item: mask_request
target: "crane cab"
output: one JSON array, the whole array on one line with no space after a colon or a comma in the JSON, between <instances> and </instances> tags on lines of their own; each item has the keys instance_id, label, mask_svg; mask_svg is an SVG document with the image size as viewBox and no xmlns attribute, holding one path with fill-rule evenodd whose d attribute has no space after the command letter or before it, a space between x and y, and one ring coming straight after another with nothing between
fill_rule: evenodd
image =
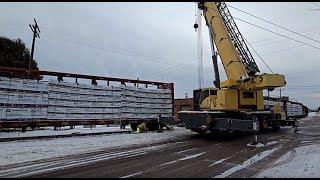
<instances>
[{"instance_id":1,"label":"crane cab","mask_svg":"<svg viewBox=\"0 0 320 180\"><path fill-rule=\"evenodd\" d=\"M208 110L215 111L213 110L222 111L255 111L264 110L263 97L263 91L254 91L242 90L226 88L221 89L217 88L204 88L202 89L198 89L194 90L193 94L194 100L194 110Z\"/></svg>"}]
</instances>

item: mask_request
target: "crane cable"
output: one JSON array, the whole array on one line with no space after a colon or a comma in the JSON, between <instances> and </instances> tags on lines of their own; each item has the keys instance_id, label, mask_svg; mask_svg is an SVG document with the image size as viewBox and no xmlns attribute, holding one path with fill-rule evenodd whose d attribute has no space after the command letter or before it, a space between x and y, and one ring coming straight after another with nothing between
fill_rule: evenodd
<instances>
[{"instance_id":1,"label":"crane cable","mask_svg":"<svg viewBox=\"0 0 320 180\"><path fill-rule=\"evenodd\" d=\"M238 20L251 25L264 30L277 35L280 36L284 37L293 41L295 41L313 48L318 49L320 50L320 47L314 46L304 42L297 40L282 34L278 33L262 27L257 25L241 19L233 16L231 14L231 17ZM212 9L214 8L206 7L209 9L214 11L218 11L214 9ZM219 10L218 12L220 13Z\"/></svg>"},{"instance_id":2,"label":"crane cable","mask_svg":"<svg viewBox=\"0 0 320 180\"><path fill-rule=\"evenodd\" d=\"M202 15L202 10L201 10L198 8L196 8L196 20L195 25L194 27L197 33L197 50L198 68L198 87L201 89L203 85L204 80L203 69L203 46L202 29L201 17Z\"/></svg>"},{"instance_id":3,"label":"crane cable","mask_svg":"<svg viewBox=\"0 0 320 180\"><path fill-rule=\"evenodd\" d=\"M232 16L233 18L243 22L251 25L264 30L272 33L286 38L300 43L308 46L311 47L316 48L314 49L319 49L320 51L320 48L316 46L311 45L307 43L297 40L282 34L278 33L262 27L257 25L241 19L239 18L235 18L237 17Z\"/></svg>"},{"instance_id":4,"label":"crane cable","mask_svg":"<svg viewBox=\"0 0 320 180\"><path fill-rule=\"evenodd\" d=\"M247 12L232 6L230 5L226 5L228 6L239 11L249 15L256 18L268 23L283 29L295 34L296 34L303 37L318 43L320 43L320 41L313 39L307 36L300 33L294 31L287 28L274 23L270 21L266 20L262 18Z\"/></svg>"},{"instance_id":5,"label":"crane cable","mask_svg":"<svg viewBox=\"0 0 320 180\"><path fill-rule=\"evenodd\" d=\"M271 69L263 59L253 47L246 38L243 37L244 41L245 40L255 53L266 66L270 71L274 74L274 73Z\"/></svg>"}]
</instances>

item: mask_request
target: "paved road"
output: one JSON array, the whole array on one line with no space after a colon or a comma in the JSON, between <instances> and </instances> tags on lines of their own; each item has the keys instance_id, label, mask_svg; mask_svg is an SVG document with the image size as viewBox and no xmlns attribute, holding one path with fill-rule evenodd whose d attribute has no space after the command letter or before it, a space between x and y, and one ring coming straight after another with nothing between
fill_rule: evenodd
<instances>
[{"instance_id":1,"label":"paved road","mask_svg":"<svg viewBox=\"0 0 320 180\"><path fill-rule=\"evenodd\" d=\"M282 128L277 133L269 132L259 135L259 141L266 146L258 148L248 147L247 144L252 140L253 136L244 135L233 137L217 136L209 135L202 137L195 135L191 135L174 142L170 141L153 144L128 147L129 148L112 149L86 154L70 156L48 160L44 160L27 165L27 164L16 165L12 167L8 167L8 172L3 176L10 177L93 177L132 177L136 178L141 177L251 177L258 173L261 169L271 166L272 162L293 148L301 145L305 142L309 143L320 139L318 134L314 133L320 129L320 120L314 119L301 121L301 131L294 133L292 128ZM19 173L13 172L14 167L19 171Z\"/></svg>"}]
</instances>

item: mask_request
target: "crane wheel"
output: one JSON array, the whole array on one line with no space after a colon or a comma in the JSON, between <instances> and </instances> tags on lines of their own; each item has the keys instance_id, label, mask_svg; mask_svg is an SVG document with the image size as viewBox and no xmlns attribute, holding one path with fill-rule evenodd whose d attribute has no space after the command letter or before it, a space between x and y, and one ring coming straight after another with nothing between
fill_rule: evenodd
<instances>
[{"instance_id":1,"label":"crane wheel","mask_svg":"<svg viewBox=\"0 0 320 180\"><path fill-rule=\"evenodd\" d=\"M280 128L280 126L278 122L273 122L273 124L272 128L274 132L277 132Z\"/></svg>"}]
</instances>

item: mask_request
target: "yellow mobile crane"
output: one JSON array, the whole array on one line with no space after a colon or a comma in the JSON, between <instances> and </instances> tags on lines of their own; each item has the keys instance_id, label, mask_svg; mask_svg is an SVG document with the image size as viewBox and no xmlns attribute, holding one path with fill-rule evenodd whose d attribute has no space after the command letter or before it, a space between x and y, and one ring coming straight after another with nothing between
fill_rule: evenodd
<instances>
[{"instance_id":1,"label":"yellow mobile crane","mask_svg":"<svg viewBox=\"0 0 320 180\"><path fill-rule=\"evenodd\" d=\"M185 124L187 128L200 133L204 133L208 130L215 132L220 130L237 131L249 131L254 132L259 131L259 123L264 125L265 128L269 126L278 129L283 114L279 105L275 105L272 109L268 110L264 109L264 101L263 90L273 90L278 87L282 87L286 84L284 75L261 73L255 62L253 57L250 52L243 37L233 19L225 3L221 2L198 2L198 8L202 10L207 25L209 30L209 34L213 53L212 58L214 66L215 76L214 87L194 90L194 97L195 111L182 111L178 112L178 118ZM217 52L215 52L214 43L219 55L227 76L227 81L220 82L217 61ZM197 24L195 24L194 28L197 28Z\"/></svg>"}]
</instances>

